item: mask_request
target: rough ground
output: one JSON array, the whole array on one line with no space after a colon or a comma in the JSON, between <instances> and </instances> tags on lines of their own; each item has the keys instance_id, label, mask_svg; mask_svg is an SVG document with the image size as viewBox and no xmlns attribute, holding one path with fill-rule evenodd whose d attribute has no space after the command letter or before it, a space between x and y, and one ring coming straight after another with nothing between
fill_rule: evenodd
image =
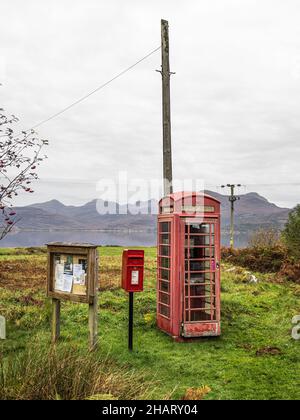
<instances>
[{"instance_id":1,"label":"rough ground","mask_svg":"<svg viewBox=\"0 0 300 420\"><path fill-rule=\"evenodd\" d=\"M130 355L127 350L127 319L128 303L127 296L119 287L122 248L104 247L100 250L99 337L100 343L97 355L101 360L109 356L118 369L132 371L142 376L146 385L149 381L152 398L182 398L186 396L209 399L299 399L300 395L300 342L291 339L292 317L300 314L300 285L286 282L279 284L274 281L274 275L253 273L258 279L258 283L250 284L245 269L226 264L222 268L222 338L196 340L192 343L176 343L156 328L155 323L156 298L155 285L156 248L146 248L146 287L144 292L136 295L135 304L134 352ZM32 342L41 347L49 347L50 304L45 295L46 258L44 252L23 250L17 251L1 249L0 254L0 312L8 319L8 339L0 344L0 355L4 361L22 355ZM87 345L87 309L85 305L63 303L62 308L62 337L60 346L73 346L84 355ZM116 388L114 398L121 396ZM12 389L19 386L13 382Z\"/></svg>"}]
</instances>

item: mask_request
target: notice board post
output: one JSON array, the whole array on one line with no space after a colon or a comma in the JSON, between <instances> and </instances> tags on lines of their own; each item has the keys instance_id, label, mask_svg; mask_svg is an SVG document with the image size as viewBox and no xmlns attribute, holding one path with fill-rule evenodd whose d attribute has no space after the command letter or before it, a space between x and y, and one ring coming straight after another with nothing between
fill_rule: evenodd
<instances>
[{"instance_id":1,"label":"notice board post","mask_svg":"<svg viewBox=\"0 0 300 420\"><path fill-rule=\"evenodd\" d=\"M84 303L88 305L89 321L89 346L91 350L95 349L97 342L98 319L97 312L98 271L98 253L96 245L75 243L66 243L56 242L47 244L48 259L47 282L47 296L52 299L52 344L56 343L60 336L61 301L64 300L79 303Z\"/></svg>"}]
</instances>

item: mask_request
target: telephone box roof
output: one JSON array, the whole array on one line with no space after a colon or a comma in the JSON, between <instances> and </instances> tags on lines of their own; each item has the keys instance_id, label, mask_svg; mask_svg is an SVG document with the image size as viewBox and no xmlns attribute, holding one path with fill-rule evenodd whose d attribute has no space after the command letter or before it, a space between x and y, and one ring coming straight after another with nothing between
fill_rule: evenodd
<instances>
[{"instance_id":1,"label":"telephone box roof","mask_svg":"<svg viewBox=\"0 0 300 420\"><path fill-rule=\"evenodd\" d=\"M202 192L177 192L170 194L162 198L160 201L166 198L170 198L174 200L174 202L176 202L181 200L184 198L200 196L210 199L220 204L220 201L216 199L216 198Z\"/></svg>"}]
</instances>

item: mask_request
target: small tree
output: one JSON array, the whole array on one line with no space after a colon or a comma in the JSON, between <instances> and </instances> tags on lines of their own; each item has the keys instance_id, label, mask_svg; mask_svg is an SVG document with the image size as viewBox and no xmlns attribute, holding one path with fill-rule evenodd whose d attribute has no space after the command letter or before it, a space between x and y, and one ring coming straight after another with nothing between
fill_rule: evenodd
<instances>
[{"instance_id":1,"label":"small tree","mask_svg":"<svg viewBox=\"0 0 300 420\"><path fill-rule=\"evenodd\" d=\"M6 235L19 220L15 212L12 207L13 200L20 192L33 193L31 186L32 181L39 178L36 171L37 167L47 156L41 154L43 146L48 144L48 140L43 140L38 137L34 130L25 131L15 134L13 127L18 121L18 118L13 115L8 117L2 108L0 108L0 208L1 212L0 225L0 241Z\"/></svg>"},{"instance_id":2,"label":"small tree","mask_svg":"<svg viewBox=\"0 0 300 420\"><path fill-rule=\"evenodd\" d=\"M290 254L296 258L296 259L300 259L300 205L298 205L290 212L289 217L284 230L283 235Z\"/></svg>"},{"instance_id":3,"label":"small tree","mask_svg":"<svg viewBox=\"0 0 300 420\"><path fill-rule=\"evenodd\" d=\"M250 248L275 248L280 246L281 245L280 234L279 230L272 228L260 228L260 229L254 232L251 236L249 240L249 244Z\"/></svg>"}]
</instances>

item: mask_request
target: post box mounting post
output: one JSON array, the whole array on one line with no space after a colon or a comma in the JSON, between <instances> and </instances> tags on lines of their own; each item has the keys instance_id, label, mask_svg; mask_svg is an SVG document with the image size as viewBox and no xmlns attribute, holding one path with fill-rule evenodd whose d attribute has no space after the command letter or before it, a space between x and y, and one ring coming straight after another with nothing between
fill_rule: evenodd
<instances>
[{"instance_id":1,"label":"post box mounting post","mask_svg":"<svg viewBox=\"0 0 300 420\"><path fill-rule=\"evenodd\" d=\"M129 292L129 317L128 336L128 347L129 351L132 351L133 349L133 310L134 304L133 306L134 300L134 294L133 292Z\"/></svg>"}]
</instances>

